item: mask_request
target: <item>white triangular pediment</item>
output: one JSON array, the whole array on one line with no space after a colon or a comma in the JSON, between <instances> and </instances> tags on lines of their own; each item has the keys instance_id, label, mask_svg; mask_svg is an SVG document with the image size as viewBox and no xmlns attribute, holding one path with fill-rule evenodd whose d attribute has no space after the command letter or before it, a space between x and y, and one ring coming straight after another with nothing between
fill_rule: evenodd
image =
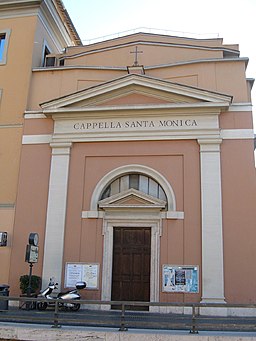
<instances>
[{"instance_id":1,"label":"white triangular pediment","mask_svg":"<svg viewBox=\"0 0 256 341\"><path fill-rule=\"evenodd\" d=\"M104 210L113 209L136 209L140 208L155 209L161 210L165 208L166 204L166 201L162 200L144 193L140 191L134 189L130 189L119 193L105 199L101 200L98 204L99 208Z\"/></svg>"},{"instance_id":2,"label":"white triangular pediment","mask_svg":"<svg viewBox=\"0 0 256 341\"><path fill-rule=\"evenodd\" d=\"M151 108L167 108L187 106L199 106L226 107L231 103L232 97L224 94L217 93L202 89L196 88L142 75L132 74L119 78L73 93L69 95L46 102L41 105L44 113L54 114L60 112L67 112L107 110L113 110Z\"/></svg>"}]
</instances>

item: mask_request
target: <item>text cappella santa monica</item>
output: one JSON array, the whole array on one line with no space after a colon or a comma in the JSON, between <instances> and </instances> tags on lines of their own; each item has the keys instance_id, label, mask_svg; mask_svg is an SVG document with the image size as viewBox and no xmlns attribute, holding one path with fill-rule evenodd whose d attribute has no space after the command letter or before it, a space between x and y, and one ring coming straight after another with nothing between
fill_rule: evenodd
<instances>
[{"instance_id":1,"label":"text cappella santa monica","mask_svg":"<svg viewBox=\"0 0 256 341\"><path fill-rule=\"evenodd\" d=\"M149 120L145 120L123 121L125 122L119 121L105 121L83 122L76 122L73 126L75 130L85 130L108 129L117 129L148 128L165 128L194 127L198 126L197 120L193 119L178 119L174 120L161 120L157 121Z\"/></svg>"}]
</instances>

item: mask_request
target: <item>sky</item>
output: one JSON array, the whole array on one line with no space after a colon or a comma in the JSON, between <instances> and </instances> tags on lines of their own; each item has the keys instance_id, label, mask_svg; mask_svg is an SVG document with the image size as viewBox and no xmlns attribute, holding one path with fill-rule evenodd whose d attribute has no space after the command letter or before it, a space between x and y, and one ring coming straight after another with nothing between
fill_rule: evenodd
<instances>
[{"instance_id":1,"label":"sky","mask_svg":"<svg viewBox=\"0 0 256 341\"><path fill-rule=\"evenodd\" d=\"M80 37L84 44L95 42L95 39L100 40L112 35L116 37L118 33L124 34L125 31L130 34L138 30L148 32L200 38L213 38L218 37L223 39L224 44L239 44L240 50L240 57L249 57L249 62L246 73L247 78L256 78L256 42L255 38L256 30L256 0L153 0L62 0L77 30ZM254 129L256 134L256 81L252 91L253 112L254 120Z\"/></svg>"}]
</instances>

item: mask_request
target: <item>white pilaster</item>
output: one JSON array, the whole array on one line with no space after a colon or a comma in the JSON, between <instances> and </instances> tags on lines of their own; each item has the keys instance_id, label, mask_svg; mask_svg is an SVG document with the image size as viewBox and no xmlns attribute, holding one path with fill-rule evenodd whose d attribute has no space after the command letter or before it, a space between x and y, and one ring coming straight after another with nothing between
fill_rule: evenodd
<instances>
[{"instance_id":1,"label":"white pilaster","mask_svg":"<svg viewBox=\"0 0 256 341\"><path fill-rule=\"evenodd\" d=\"M200 146L201 174L201 194L202 228L202 302L225 302L224 293L224 280L223 257L223 242L222 219L222 203L221 180L220 153L220 149L221 139L199 139L198 142Z\"/></svg>"},{"instance_id":2,"label":"white pilaster","mask_svg":"<svg viewBox=\"0 0 256 341\"><path fill-rule=\"evenodd\" d=\"M43 288L48 284L50 277L54 277L55 281L60 285L63 266L63 253L64 243L65 221L66 211L67 191L69 167L70 151L71 143L51 143L52 153L50 177L49 185L47 214L45 238L44 252L43 269L42 277L43 283L42 282Z\"/></svg>"}]
</instances>

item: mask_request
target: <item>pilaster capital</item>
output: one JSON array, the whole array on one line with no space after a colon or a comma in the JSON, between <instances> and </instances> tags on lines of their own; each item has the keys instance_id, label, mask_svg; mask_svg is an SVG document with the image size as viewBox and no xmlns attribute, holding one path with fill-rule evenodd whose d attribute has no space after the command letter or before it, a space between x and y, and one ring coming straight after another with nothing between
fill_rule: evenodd
<instances>
[{"instance_id":1,"label":"pilaster capital","mask_svg":"<svg viewBox=\"0 0 256 341\"><path fill-rule=\"evenodd\" d=\"M220 152L220 146L222 142L222 139L220 138L201 138L197 140L199 145L200 145L200 152Z\"/></svg>"},{"instance_id":2,"label":"pilaster capital","mask_svg":"<svg viewBox=\"0 0 256 341\"><path fill-rule=\"evenodd\" d=\"M72 146L72 142L51 142L50 145L52 149L52 155L70 155L70 150Z\"/></svg>"}]
</instances>

